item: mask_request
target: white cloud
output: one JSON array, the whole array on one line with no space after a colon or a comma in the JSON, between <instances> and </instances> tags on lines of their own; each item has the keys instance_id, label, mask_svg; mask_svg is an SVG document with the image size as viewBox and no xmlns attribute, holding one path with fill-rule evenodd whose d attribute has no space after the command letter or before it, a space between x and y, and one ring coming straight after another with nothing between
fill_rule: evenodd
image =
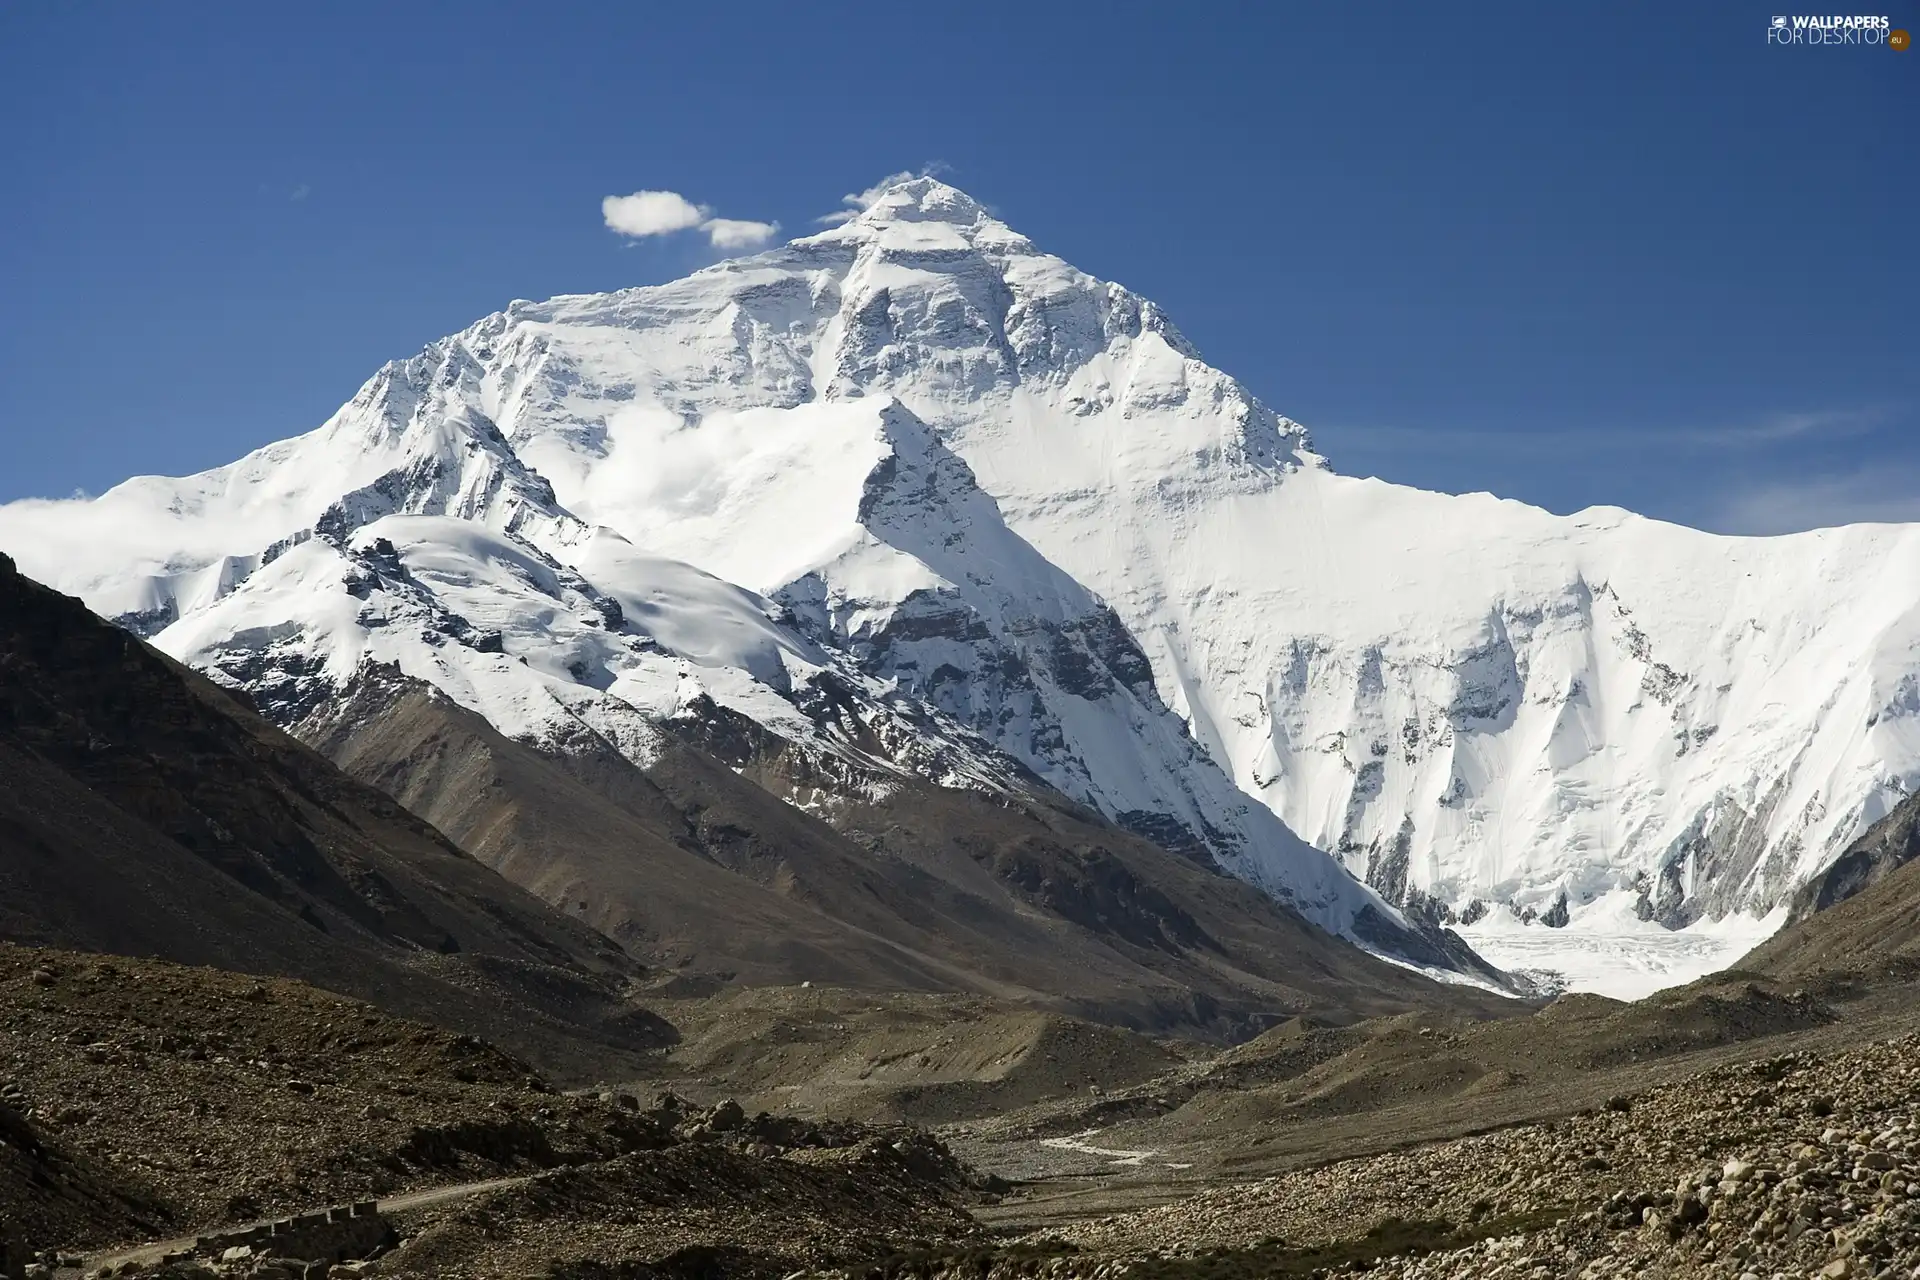
<instances>
[{"instance_id":1,"label":"white cloud","mask_svg":"<svg viewBox=\"0 0 1920 1280\"><path fill-rule=\"evenodd\" d=\"M636 238L662 235L698 226L707 219L710 210L692 203L677 192L657 190L642 190L623 196L606 196L602 202L603 217L608 228L622 235Z\"/></svg>"},{"instance_id":2,"label":"white cloud","mask_svg":"<svg viewBox=\"0 0 1920 1280\"><path fill-rule=\"evenodd\" d=\"M846 222L872 206L891 187L915 178L935 176L949 168L944 162L934 161L922 166L918 171L904 170L889 174L862 191L846 194L842 199L847 208L830 213L815 220L818 225L834 226Z\"/></svg>"},{"instance_id":3,"label":"white cloud","mask_svg":"<svg viewBox=\"0 0 1920 1280\"><path fill-rule=\"evenodd\" d=\"M660 236L695 228L706 234L714 248L737 249L762 245L780 231L777 222L714 217L711 207L696 204L677 192L661 190L644 190L621 196L606 196L601 203L606 227L621 235L632 238Z\"/></svg>"},{"instance_id":4,"label":"white cloud","mask_svg":"<svg viewBox=\"0 0 1920 1280\"><path fill-rule=\"evenodd\" d=\"M711 218L698 225L716 248L729 249L751 247L767 243L779 230L779 223L721 218Z\"/></svg>"}]
</instances>

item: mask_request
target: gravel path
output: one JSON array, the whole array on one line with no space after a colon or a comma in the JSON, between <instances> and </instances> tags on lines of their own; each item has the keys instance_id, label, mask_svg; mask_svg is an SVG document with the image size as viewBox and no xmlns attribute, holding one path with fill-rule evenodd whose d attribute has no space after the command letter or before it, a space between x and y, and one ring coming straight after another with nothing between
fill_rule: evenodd
<instances>
[{"instance_id":1,"label":"gravel path","mask_svg":"<svg viewBox=\"0 0 1920 1280\"><path fill-rule=\"evenodd\" d=\"M193 1235L146 1243L138 1246L107 1251L87 1256L83 1269L63 1271L65 1275L89 1274L128 1263L147 1265L156 1264L167 1254L189 1249L203 1236L245 1230L274 1220L264 1220L208 1229ZM535 1174L482 1180L428 1189L379 1200L376 1207L383 1215L393 1215L462 1199L493 1190L526 1184ZM330 1206L319 1205L303 1212L322 1210Z\"/></svg>"}]
</instances>

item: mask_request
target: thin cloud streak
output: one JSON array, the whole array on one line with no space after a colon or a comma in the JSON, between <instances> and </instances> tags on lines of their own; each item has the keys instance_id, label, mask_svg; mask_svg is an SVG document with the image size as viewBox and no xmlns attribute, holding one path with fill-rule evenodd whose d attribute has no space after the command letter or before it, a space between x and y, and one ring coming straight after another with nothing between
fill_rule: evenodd
<instances>
[{"instance_id":1,"label":"thin cloud streak","mask_svg":"<svg viewBox=\"0 0 1920 1280\"><path fill-rule=\"evenodd\" d=\"M1781 413L1750 423L1710 427L1545 429L1504 431L1470 428L1435 428L1314 425L1314 439L1338 449L1448 452L1479 449L1526 457L1564 457L1570 449L1602 451L1640 451L1652 447L1695 449L1755 449L1813 440L1849 440L1874 435L1898 416L1889 406Z\"/></svg>"},{"instance_id":2,"label":"thin cloud streak","mask_svg":"<svg viewBox=\"0 0 1920 1280\"><path fill-rule=\"evenodd\" d=\"M1920 475L1911 469L1877 468L1797 479L1768 481L1723 496L1702 526L1721 533L1757 535L1781 534L1859 523L1920 523Z\"/></svg>"},{"instance_id":3,"label":"thin cloud streak","mask_svg":"<svg viewBox=\"0 0 1920 1280\"><path fill-rule=\"evenodd\" d=\"M1325 427L1314 430L1315 446L1337 469L1450 492L1486 487L1563 512L1599 505L1622 507L1710 532L1735 535L1778 535L1849 524L1920 522L1920 458L1908 405L1884 404L1861 407L1774 413L1743 422L1700 426L1521 430ZM1873 465L1855 465L1863 455L1875 458Z\"/></svg>"}]
</instances>

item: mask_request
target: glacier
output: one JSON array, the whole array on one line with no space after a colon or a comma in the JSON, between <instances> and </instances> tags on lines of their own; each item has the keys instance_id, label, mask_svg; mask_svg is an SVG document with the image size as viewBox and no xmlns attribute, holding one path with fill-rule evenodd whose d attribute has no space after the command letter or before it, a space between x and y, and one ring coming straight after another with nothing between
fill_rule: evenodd
<instances>
[{"instance_id":1,"label":"glacier","mask_svg":"<svg viewBox=\"0 0 1920 1280\"><path fill-rule=\"evenodd\" d=\"M1860 525L1764 539L1717 536L1603 507L1564 517L1484 494L1442 495L1337 473L1298 425L1207 364L1154 303L1049 256L954 187L926 177L897 183L843 225L663 285L521 302L378 372L326 425L198 477L133 479L96 498L0 506L0 544L23 568L294 718L368 661L400 665L519 737L555 745L594 732L644 761L652 725L710 697L838 760L870 786L903 767L952 785L999 787L1025 771L1133 829L1251 880L1349 937L1400 911L1587 986L1619 985L1591 956L1641 947L1676 981L1731 957L1706 940L1758 936L1797 886L1920 782L1920 526ZM822 710L850 698L885 749Z\"/></svg>"}]
</instances>

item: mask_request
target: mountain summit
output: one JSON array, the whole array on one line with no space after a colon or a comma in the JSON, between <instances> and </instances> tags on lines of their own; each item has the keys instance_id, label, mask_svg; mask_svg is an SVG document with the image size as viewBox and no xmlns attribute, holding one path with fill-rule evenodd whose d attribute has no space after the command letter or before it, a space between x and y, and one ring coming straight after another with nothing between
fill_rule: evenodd
<instances>
[{"instance_id":1,"label":"mountain summit","mask_svg":"<svg viewBox=\"0 0 1920 1280\"><path fill-rule=\"evenodd\" d=\"M790 740L832 784L787 795L830 816L835 795L908 777L1007 796L1036 779L1140 835L1253 882L1331 930L1404 954L1398 908L1423 921L1479 917L1494 903L1581 931L1614 919L1649 928L1772 911L1920 781L1920 527L1858 526L1763 540L1718 537L1605 509L1563 517L1485 495L1446 496L1336 474L1311 450L1306 432L1204 361L1155 304L1047 255L954 187L922 177L894 185L845 224L665 285L515 304L379 373L321 428L195 478L131 480L95 500L0 507L0 543L23 567L299 724L379 665L432 686L509 736L558 752L591 737L646 765L667 727L716 707Z\"/></svg>"}]
</instances>

